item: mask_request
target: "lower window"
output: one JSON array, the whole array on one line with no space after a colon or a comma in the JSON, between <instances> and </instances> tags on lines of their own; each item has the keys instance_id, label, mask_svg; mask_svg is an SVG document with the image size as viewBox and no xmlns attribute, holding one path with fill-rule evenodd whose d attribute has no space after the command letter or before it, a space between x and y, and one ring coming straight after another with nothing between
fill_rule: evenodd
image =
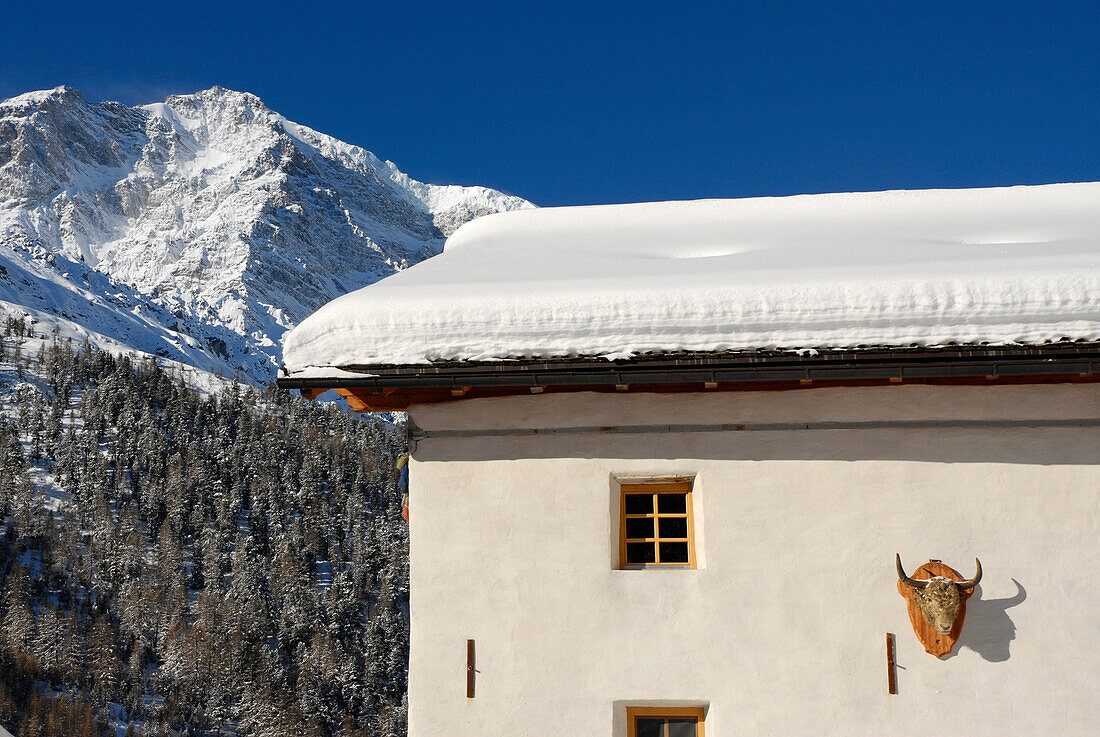
<instances>
[{"instance_id":1,"label":"lower window","mask_svg":"<svg viewBox=\"0 0 1100 737\"><path fill-rule=\"evenodd\" d=\"M704 709L700 707L669 708L665 707L627 707L628 737L704 737Z\"/></svg>"}]
</instances>

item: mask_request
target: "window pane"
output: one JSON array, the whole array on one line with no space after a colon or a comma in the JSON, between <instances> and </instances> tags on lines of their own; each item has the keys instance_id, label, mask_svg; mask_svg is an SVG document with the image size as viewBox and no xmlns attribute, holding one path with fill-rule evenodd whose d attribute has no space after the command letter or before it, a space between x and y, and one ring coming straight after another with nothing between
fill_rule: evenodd
<instances>
[{"instance_id":1,"label":"window pane","mask_svg":"<svg viewBox=\"0 0 1100 737\"><path fill-rule=\"evenodd\" d=\"M686 538L688 526L686 518L661 518L659 522L660 537L665 538Z\"/></svg>"},{"instance_id":2,"label":"window pane","mask_svg":"<svg viewBox=\"0 0 1100 737\"><path fill-rule=\"evenodd\" d=\"M626 494L624 502L626 514L651 514L653 511L653 498L651 494Z\"/></svg>"},{"instance_id":3,"label":"window pane","mask_svg":"<svg viewBox=\"0 0 1100 737\"><path fill-rule=\"evenodd\" d=\"M627 564L651 563L655 561L654 552L654 543L627 543Z\"/></svg>"},{"instance_id":4,"label":"window pane","mask_svg":"<svg viewBox=\"0 0 1100 737\"><path fill-rule=\"evenodd\" d=\"M663 719L646 718L638 717L635 722L635 729L637 737L664 737L663 731L664 721Z\"/></svg>"},{"instance_id":5,"label":"window pane","mask_svg":"<svg viewBox=\"0 0 1100 737\"><path fill-rule=\"evenodd\" d=\"M697 720L693 718L674 718L668 720L668 737L696 737L696 732Z\"/></svg>"},{"instance_id":6,"label":"window pane","mask_svg":"<svg viewBox=\"0 0 1100 737\"><path fill-rule=\"evenodd\" d=\"M687 542L678 542L676 543L660 543L660 557L662 563L689 563Z\"/></svg>"},{"instance_id":7,"label":"window pane","mask_svg":"<svg viewBox=\"0 0 1100 737\"><path fill-rule=\"evenodd\" d=\"M650 538L654 537L653 518L640 518L632 519L628 518L626 521L626 528L627 538Z\"/></svg>"},{"instance_id":8,"label":"window pane","mask_svg":"<svg viewBox=\"0 0 1100 737\"><path fill-rule=\"evenodd\" d=\"M659 497L659 511L662 513L686 513L686 494L680 493L671 493L669 494L661 494Z\"/></svg>"}]
</instances>

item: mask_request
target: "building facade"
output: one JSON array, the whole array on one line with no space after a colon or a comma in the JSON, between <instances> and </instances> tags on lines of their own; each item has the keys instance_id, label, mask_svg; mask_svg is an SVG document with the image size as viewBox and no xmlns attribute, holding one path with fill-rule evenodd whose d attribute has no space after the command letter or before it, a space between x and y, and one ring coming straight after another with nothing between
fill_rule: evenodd
<instances>
[{"instance_id":1,"label":"building facade","mask_svg":"<svg viewBox=\"0 0 1100 737\"><path fill-rule=\"evenodd\" d=\"M1091 735L1095 665L1087 663L1100 622L1100 586L1093 572L1100 561L1100 384L996 386L899 386L708 394L560 394L413 405L409 413L418 433L411 468L412 634L410 666L410 735L627 735L630 707L701 708L707 735L915 735L928 733ZM621 553L623 486L686 481L690 484L695 568L626 569ZM969 577L978 556L986 573L967 606L959 643L943 660L925 653L909 622L893 563L898 552L911 568L936 557ZM888 694L886 632L897 634L897 695ZM468 638L476 642L476 690L472 699L465 692Z\"/></svg>"}]
</instances>

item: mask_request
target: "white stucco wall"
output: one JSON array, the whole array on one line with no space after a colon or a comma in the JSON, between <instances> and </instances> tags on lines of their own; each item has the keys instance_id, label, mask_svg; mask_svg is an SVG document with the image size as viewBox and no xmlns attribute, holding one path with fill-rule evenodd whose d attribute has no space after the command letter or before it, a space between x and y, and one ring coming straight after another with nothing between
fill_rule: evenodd
<instances>
[{"instance_id":1,"label":"white stucco wall","mask_svg":"<svg viewBox=\"0 0 1100 737\"><path fill-rule=\"evenodd\" d=\"M478 735L625 735L626 704L707 705L706 735L1095 735L1100 621L1100 429L1071 423L1100 417L1100 384L1003 387L816 389L787 392L660 395L545 395L415 406L409 417L423 431L669 424L750 423L744 431L430 438L419 441L411 464L411 593L410 736L419 737ZM700 570L614 571L617 549L615 477L693 474ZM968 606L959 646L943 661L924 653L910 626L892 565L897 551L911 570L934 557L970 576L977 555L986 575ZM751 423L893 422L901 419L931 423L920 428L753 430ZM885 632L896 632L899 695L886 693ZM465 699L465 639L477 640L477 696ZM1052 420L1069 424L1031 427L1027 422ZM952 426L979 419L989 426Z\"/></svg>"}]
</instances>

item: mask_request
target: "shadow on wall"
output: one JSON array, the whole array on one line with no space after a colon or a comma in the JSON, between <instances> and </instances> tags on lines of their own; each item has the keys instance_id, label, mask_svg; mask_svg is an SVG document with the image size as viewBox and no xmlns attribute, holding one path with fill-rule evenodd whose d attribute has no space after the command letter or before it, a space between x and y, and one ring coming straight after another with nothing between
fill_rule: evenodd
<instances>
[{"instance_id":1,"label":"shadow on wall","mask_svg":"<svg viewBox=\"0 0 1100 737\"><path fill-rule=\"evenodd\" d=\"M503 431L482 433L470 430L432 432L417 443L412 454L419 461L471 461L558 458L674 459L693 458L716 460L813 460L836 461L890 460L953 463L1001 463L1047 465L1098 465L1100 456L1096 453L1098 429L1073 427L965 428L944 427L913 429L841 429L774 431L681 432L636 432L541 430L536 434Z\"/></svg>"},{"instance_id":2,"label":"shadow on wall","mask_svg":"<svg viewBox=\"0 0 1100 737\"><path fill-rule=\"evenodd\" d=\"M959 646L968 648L976 652L985 660L991 662L1003 662L1010 658L1010 644L1015 638L1016 626L1006 611L1024 602L1027 597L1027 592L1019 582L1012 578L1018 592L1010 598L988 600L972 598L967 602L966 615L959 641ZM955 657L957 650L950 657Z\"/></svg>"}]
</instances>

